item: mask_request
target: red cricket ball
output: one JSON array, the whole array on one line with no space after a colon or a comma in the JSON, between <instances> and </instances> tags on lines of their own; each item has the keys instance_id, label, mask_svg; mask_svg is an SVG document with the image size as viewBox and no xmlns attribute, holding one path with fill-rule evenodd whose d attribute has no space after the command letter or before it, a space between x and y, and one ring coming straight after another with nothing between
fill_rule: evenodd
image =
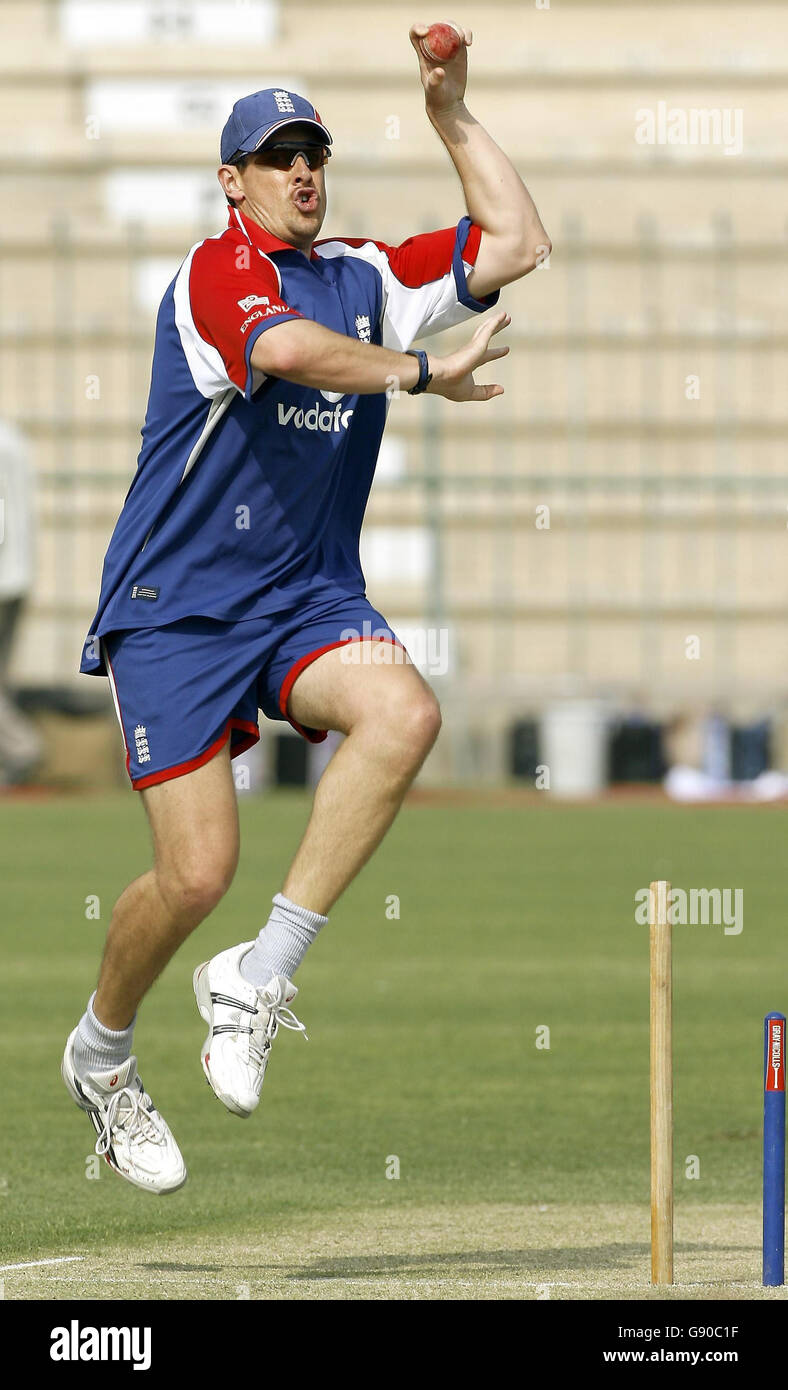
<instances>
[{"instance_id":1,"label":"red cricket ball","mask_svg":"<svg viewBox=\"0 0 788 1390\"><path fill-rule=\"evenodd\" d=\"M421 39L421 47L426 57L433 61L442 63L447 62L454 57L459 50L462 37L458 30L452 25L447 23L436 23L431 25L427 35Z\"/></svg>"}]
</instances>

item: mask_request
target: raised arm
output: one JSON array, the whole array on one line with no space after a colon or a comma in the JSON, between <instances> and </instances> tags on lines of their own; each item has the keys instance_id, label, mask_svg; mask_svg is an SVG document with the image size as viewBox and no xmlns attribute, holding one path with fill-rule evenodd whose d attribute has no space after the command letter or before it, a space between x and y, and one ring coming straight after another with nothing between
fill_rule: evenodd
<instances>
[{"instance_id":1,"label":"raised arm","mask_svg":"<svg viewBox=\"0 0 788 1390\"><path fill-rule=\"evenodd\" d=\"M477 299L527 274L548 255L552 247L532 198L512 163L484 128L469 112L464 101L467 78L467 49L472 42L471 30L462 30L464 39L455 57L441 66L425 56L418 41L428 32L428 25L416 24L410 30L410 39L418 56L428 118L449 152L462 184L468 214L482 230L481 243L474 267L468 277L468 288Z\"/></svg>"}]
</instances>

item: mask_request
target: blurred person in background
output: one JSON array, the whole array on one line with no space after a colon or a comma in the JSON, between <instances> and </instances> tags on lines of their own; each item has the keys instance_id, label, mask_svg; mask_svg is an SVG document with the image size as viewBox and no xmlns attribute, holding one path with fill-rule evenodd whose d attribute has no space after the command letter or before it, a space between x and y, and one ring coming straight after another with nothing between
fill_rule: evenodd
<instances>
[{"instance_id":1,"label":"blurred person in background","mask_svg":"<svg viewBox=\"0 0 788 1390\"><path fill-rule=\"evenodd\" d=\"M32 581L33 547L32 500L27 446L19 431L0 419L0 786L25 781L40 759L40 741L34 728L15 703L8 687L8 677L14 638Z\"/></svg>"}]
</instances>

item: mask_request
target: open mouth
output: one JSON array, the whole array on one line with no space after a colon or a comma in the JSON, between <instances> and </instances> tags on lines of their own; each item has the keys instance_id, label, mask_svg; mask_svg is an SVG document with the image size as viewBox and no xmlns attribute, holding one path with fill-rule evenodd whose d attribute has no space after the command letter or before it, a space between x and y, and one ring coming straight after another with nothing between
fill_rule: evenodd
<instances>
[{"instance_id":1,"label":"open mouth","mask_svg":"<svg viewBox=\"0 0 788 1390\"><path fill-rule=\"evenodd\" d=\"M301 189L296 192L294 196L295 205L303 212L308 213L316 211L318 207L318 195L316 189Z\"/></svg>"}]
</instances>

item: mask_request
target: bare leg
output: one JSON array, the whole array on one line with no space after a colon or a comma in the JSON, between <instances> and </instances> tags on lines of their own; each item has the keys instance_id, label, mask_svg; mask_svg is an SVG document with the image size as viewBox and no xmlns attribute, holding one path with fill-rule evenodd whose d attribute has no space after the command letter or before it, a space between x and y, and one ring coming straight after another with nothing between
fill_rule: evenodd
<instances>
[{"instance_id":1,"label":"bare leg","mask_svg":"<svg viewBox=\"0 0 788 1390\"><path fill-rule=\"evenodd\" d=\"M316 789L310 821L281 891L301 906L325 915L376 849L394 819L407 790L436 739L441 724L437 699L411 662L403 663L401 650L388 643L356 644L355 660L349 662L347 646L329 651L306 668L295 682L288 702L291 715L305 726L338 730L348 735L327 767Z\"/></svg>"},{"instance_id":2,"label":"bare leg","mask_svg":"<svg viewBox=\"0 0 788 1390\"><path fill-rule=\"evenodd\" d=\"M237 805L227 744L215 758L193 772L152 787L142 793L154 840L154 868L133 882L117 900L110 923L94 1006L95 1015L107 1029L126 1029L145 994L188 935L213 909L229 887L237 864L239 842Z\"/></svg>"}]
</instances>

